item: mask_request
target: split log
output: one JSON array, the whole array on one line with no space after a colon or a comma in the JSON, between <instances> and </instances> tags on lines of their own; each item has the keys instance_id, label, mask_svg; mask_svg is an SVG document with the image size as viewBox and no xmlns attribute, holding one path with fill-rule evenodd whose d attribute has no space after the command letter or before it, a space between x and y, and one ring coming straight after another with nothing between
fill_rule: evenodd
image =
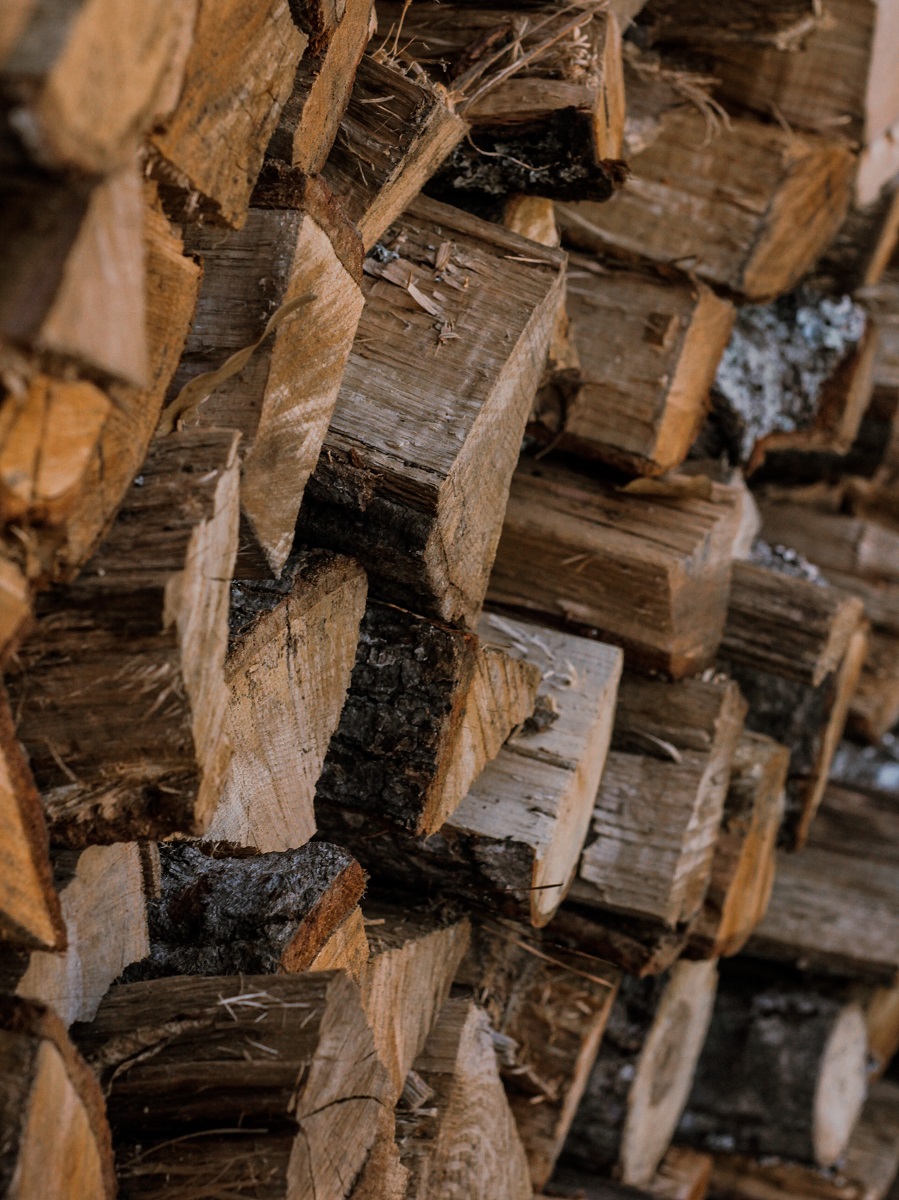
<instances>
[{"instance_id":1,"label":"split log","mask_svg":"<svg viewBox=\"0 0 899 1200\"><path fill-rule=\"evenodd\" d=\"M899 1168L899 1088L893 1083L878 1083L872 1089L859 1121L848 1143L844 1158L836 1169L828 1171L815 1170L790 1163L761 1163L735 1155L715 1155L711 1195L717 1200L884 1200L888 1192L890 1200L896 1194L890 1189Z\"/></svg>"},{"instance_id":2,"label":"split log","mask_svg":"<svg viewBox=\"0 0 899 1200\"><path fill-rule=\"evenodd\" d=\"M464 984L485 1008L496 1031L500 1065L508 1099L528 1161L532 1185L538 1190L545 1186L555 1167L589 1078L618 987L620 973L609 964L558 948L549 934L539 939L527 928L506 923L476 925L472 946L457 976L457 984Z\"/></svg>"},{"instance_id":3,"label":"split log","mask_svg":"<svg viewBox=\"0 0 899 1200\"><path fill-rule=\"evenodd\" d=\"M354 910L364 890L364 874L356 861L342 849L318 841L294 850L235 858L214 856L209 850L182 842L160 846L161 878L160 895L148 904L149 955L123 972L123 983L171 976L300 973L308 969L330 937Z\"/></svg>"},{"instance_id":4,"label":"split log","mask_svg":"<svg viewBox=\"0 0 899 1200\"><path fill-rule=\"evenodd\" d=\"M419 198L386 237L383 250L366 259L366 305L319 464L308 486L298 528L301 539L355 556L368 571L373 595L439 619L472 627L479 615L499 535L508 489L529 409L539 380L559 302L563 256L435 202Z\"/></svg>"},{"instance_id":5,"label":"split log","mask_svg":"<svg viewBox=\"0 0 899 1200\"><path fill-rule=\"evenodd\" d=\"M318 810L320 823L334 839L350 847L376 879L399 881L418 891L430 891L438 882L443 890L478 906L486 905L539 927L547 924L559 907L575 872L608 747L621 654L608 646L522 623L487 615L479 626L483 646L498 664L533 671L543 682L533 717L516 723L509 736L470 784L462 801L430 835L422 839L375 829L345 802L340 812ZM500 714L506 706L502 690L496 690L487 710Z\"/></svg>"},{"instance_id":6,"label":"split log","mask_svg":"<svg viewBox=\"0 0 899 1200\"><path fill-rule=\"evenodd\" d=\"M101 1200L113 1200L117 1192L110 1135L102 1093L92 1073L69 1040L59 1019L43 1005L4 996L0 1002L0 1118L4 1132L0 1162L0 1189L5 1197L40 1197L44 1200L71 1200L89 1196Z\"/></svg>"},{"instance_id":7,"label":"split log","mask_svg":"<svg viewBox=\"0 0 899 1200\"><path fill-rule=\"evenodd\" d=\"M52 841L71 846L163 836L172 832L199 833L208 825L223 785L230 755L225 729L227 694L224 678L229 587L237 540L237 491L236 436L229 431L205 430L158 440L107 539L76 582L42 599L35 631L18 652L7 679L18 725L45 808Z\"/></svg>"},{"instance_id":8,"label":"split log","mask_svg":"<svg viewBox=\"0 0 899 1200\"><path fill-rule=\"evenodd\" d=\"M625 1184L644 1187L653 1179L670 1143L685 1103L712 1013L717 982L715 962L681 962L667 975L640 981L625 976L619 989L596 1064L566 1145L563 1161L608 1174L612 1172Z\"/></svg>"},{"instance_id":9,"label":"split log","mask_svg":"<svg viewBox=\"0 0 899 1200\"><path fill-rule=\"evenodd\" d=\"M566 274L566 304L579 370L564 369L540 389L530 431L558 446L642 475L657 475L681 465L694 441L705 413L709 390L733 325L734 308L696 280L671 268L631 267L612 259L597 260L572 254Z\"/></svg>"},{"instance_id":10,"label":"split log","mask_svg":"<svg viewBox=\"0 0 899 1200\"><path fill-rule=\"evenodd\" d=\"M31 587L22 569L14 562L0 555L0 664L5 664L8 657L21 640L31 621Z\"/></svg>"},{"instance_id":11,"label":"split log","mask_svg":"<svg viewBox=\"0 0 899 1200\"><path fill-rule=\"evenodd\" d=\"M453 979L469 943L470 927L466 919L443 916L433 910L388 904L376 900L365 904L366 926L370 947L370 957L361 977L363 1007L374 1037L376 1051L387 1070L394 1102L398 1101L413 1062L422 1050L438 1016L447 1001Z\"/></svg>"},{"instance_id":12,"label":"split log","mask_svg":"<svg viewBox=\"0 0 899 1200\"><path fill-rule=\"evenodd\" d=\"M561 238L556 222L553 202L546 198L519 195L513 197L506 203L503 214L503 224L507 228L523 237L549 247L556 247L560 245Z\"/></svg>"},{"instance_id":13,"label":"split log","mask_svg":"<svg viewBox=\"0 0 899 1200\"><path fill-rule=\"evenodd\" d=\"M869 649L863 665L857 688L851 700L848 726L852 734L874 745L894 727L899 719L899 635L875 629L869 636Z\"/></svg>"},{"instance_id":14,"label":"split log","mask_svg":"<svg viewBox=\"0 0 899 1200\"><path fill-rule=\"evenodd\" d=\"M732 963L722 969L715 1009L679 1133L693 1144L708 1148L724 1146L739 1153L780 1157L830 1167L842 1156L862 1108L866 1086L866 1037L864 1017L860 1006L817 981L794 977L780 968L766 970L759 964Z\"/></svg>"},{"instance_id":15,"label":"split log","mask_svg":"<svg viewBox=\"0 0 899 1200\"><path fill-rule=\"evenodd\" d=\"M29 955L5 956L1 970L4 990L51 1006L67 1026L76 1020L91 1020L108 988L130 964L143 958L149 950L146 904L146 857L134 842L105 847L93 846L81 852L56 850L53 854L54 875L68 937L64 952L35 951Z\"/></svg>"},{"instance_id":16,"label":"split log","mask_svg":"<svg viewBox=\"0 0 899 1200\"><path fill-rule=\"evenodd\" d=\"M888 184L871 203L864 205L854 204L834 241L814 269L815 286L838 295L851 294L860 289L876 286L881 280L896 249L899 238L899 188Z\"/></svg>"},{"instance_id":17,"label":"split log","mask_svg":"<svg viewBox=\"0 0 899 1200\"><path fill-rule=\"evenodd\" d=\"M697 1153L688 1147L672 1146L661 1163L655 1177L648 1186L648 1194L662 1200L705 1200L712 1172L713 1161L710 1156Z\"/></svg>"},{"instance_id":18,"label":"split log","mask_svg":"<svg viewBox=\"0 0 899 1200\"><path fill-rule=\"evenodd\" d=\"M608 961L635 978L645 978L668 971L683 954L688 942L690 923L683 923L673 929L661 921L629 916L615 912L580 906L570 897L553 919L552 936L555 942L574 951L583 952Z\"/></svg>"},{"instance_id":19,"label":"split log","mask_svg":"<svg viewBox=\"0 0 899 1200\"><path fill-rule=\"evenodd\" d=\"M673 929L699 913L709 884L734 756L747 710L736 684L728 680L706 683L696 680L672 684L625 675L620 686L612 746L594 808L592 826L571 894L576 903L658 921Z\"/></svg>"},{"instance_id":20,"label":"split log","mask_svg":"<svg viewBox=\"0 0 899 1200\"><path fill-rule=\"evenodd\" d=\"M573 468L524 459L515 473L488 597L497 606L568 622L576 629L598 631L604 639L623 647L628 666L662 671L674 678L699 673L714 661L724 624L731 565L731 545L739 519L735 493L727 487L688 480L652 485L646 494L622 491Z\"/></svg>"},{"instance_id":21,"label":"split log","mask_svg":"<svg viewBox=\"0 0 899 1200\"><path fill-rule=\"evenodd\" d=\"M821 20L820 4L815 0L780 0L773 4L758 0L739 0L728 9L725 20L712 0L689 0L686 4L679 0L649 0L643 7L642 18L654 42L711 46L736 42L742 47L761 45L795 49L811 30L815 29Z\"/></svg>"},{"instance_id":22,"label":"split log","mask_svg":"<svg viewBox=\"0 0 899 1200\"><path fill-rule=\"evenodd\" d=\"M308 970L313 971L345 970L357 983L361 981L362 973L368 961L370 949L361 908L356 906L325 942L320 950L309 964Z\"/></svg>"},{"instance_id":23,"label":"split log","mask_svg":"<svg viewBox=\"0 0 899 1200\"><path fill-rule=\"evenodd\" d=\"M239 581L231 585L230 641L224 676L230 692L226 731L234 751L219 803L205 836L207 840L269 852L300 847L315 834L314 795L329 744L340 719L354 663L366 595L366 576L354 562L326 552L306 551L289 559L279 581Z\"/></svg>"},{"instance_id":24,"label":"split log","mask_svg":"<svg viewBox=\"0 0 899 1200\"><path fill-rule=\"evenodd\" d=\"M202 226L188 231L187 247L202 259L204 271L195 320L171 389L176 395L164 414L162 428L204 426L231 427L242 433L241 508L273 574L279 574L291 550L300 503L329 425L363 305L361 289L361 245L326 185L272 172L264 177L251 209L241 230L228 233ZM210 376L232 355L265 339L242 371L223 381Z\"/></svg>"},{"instance_id":25,"label":"split log","mask_svg":"<svg viewBox=\"0 0 899 1200\"><path fill-rule=\"evenodd\" d=\"M48 853L48 839L43 809L26 760L16 736L13 718L5 691L0 688L0 826L2 833L0 844L0 941L31 949L64 950L66 943L66 930L53 880Z\"/></svg>"},{"instance_id":26,"label":"split log","mask_svg":"<svg viewBox=\"0 0 899 1200\"><path fill-rule=\"evenodd\" d=\"M237 228L245 222L251 192L263 161L266 146L290 95L297 67L309 40L294 24L288 0L269 0L248 10L239 0L200 0L179 100L170 115L155 128L149 139L150 160L171 212L183 219L207 219Z\"/></svg>"},{"instance_id":27,"label":"split log","mask_svg":"<svg viewBox=\"0 0 899 1200\"><path fill-rule=\"evenodd\" d=\"M532 1196L527 1161L500 1081L490 1024L486 1013L468 999L449 999L414 1066L414 1073L424 1086L424 1095L413 1104L398 1109L398 1137L403 1165L410 1171L408 1200L466 1200L473 1196L502 1196L506 1200L525 1200Z\"/></svg>"},{"instance_id":28,"label":"split log","mask_svg":"<svg viewBox=\"0 0 899 1200\"><path fill-rule=\"evenodd\" d=\"M444 93L421 74L409 73L397 60L382 59L376 54L365 54L359 66L353 90L333 148L322 170L322 176L340 198L341 205L358 229L365 249L370 250L410 203L465 133L468 125L456 112Z\"/></svg>"},{"instance_id":29,"label":"split log","mask_svg":"<svg viewBox=\"0 0 899 1200\"><path fill-rule=\"evenodd\" d=\"M336 138L353 89L355 74L372 32L375 18L372 0L347 0L342 5L320 0L291 0L291 11L309 37L308 50L300 60L283 103L283 110L275 115L267 154L312 177L322 171Z\"/></svg>"},{"instance_id":30,"label":"split log","mask_svg":"<svg viewBox=\"0 0 899 1200\"><path fill-rule=\"evenodd\" d=\"M14 34L7 30L0 79L9 132L18 137L29 155L45 168L68 170L85 175L105 175L129 162L143 136L157 118L166 114L178 90L193 32L197 0L181 4L158 0L126 9L114 2L90 3L81 0L63 9L29 4Z\"/></svg>"},{"instance_id":31,"label":"split log","mask_svg":"<svg viewBox=\"0 0 899 1200\"><path fill-rule=\"evenodd\" d=\"M49 365L58 364L143 387L147 380L147 349L145 328L142 191L137 163L129 163L97 184L22 173L0 180L3 216L0 226L0 242L5 267L0 294L0 334Z\"/></svg>"},{"instance_id":32,"label":"split log","mask_svg":"<svg viewBox=\"0 0 899 1200\"><path fill-rule=\"evenodd\" d=\"M874 988L865 998L864 1006L869 1060L869 1077L873 1080L880 1079L888 1069L899 1048L899 982L891 987Z\"/></svg>"},{"instance_id":33,"label":"split log","mask_svg":"<svg viewBox=\"0 0 899 1200\"><path fill-rule=\"evenodd\" d=\"M542 670L480 641L475 635L461 632L375 601L368 604L360 629L356 662L338 727L332 738L315 793L318 822L324 833L341 828L342 813L354 813L419 834L437 831L458 807L487 762L496 757L509 733L533 713Z\"/></svg>"},{"instance_id":34,"label":"split log","mask_svg":"<svg viewBox=\"0 0 899 1200\"><path fill-rule=\"evenodd\" d=\"M815 135L801 135L745 117L735 117L716 136L708 137L706 113L693 106L664 114L661 135L633 159L633 178L607 203L560 204L559 219L565 240L584 250L647 258L661 263L687 262L702 279L749 300L765 300L788 290L801 279L836 233L848 209L854 158L844 142Z\"/></svg>"},{"instance_id":35,"label":"split log","mask_svg":"<svg viewBox=\"0 0 899 1200\"><path fill-rule=\"evenodd\" d=\"M735 750L721 830L715 849L709 886L702 908L690 930L689 952L691 957L723 957L737 954L765 914L774 882L775 848L785 806L784 789L790 757L788 749L769 738L746 731L742 736Z\"/></svg>"},{"instance_id":36,"label":"split log","mask_svg":"<svg viewBox=\"0 0 899 1200\"><path fill-rule=\"evenodd\" d=\"M118 986L109 993L92 1024L77 1027L74 1037L107 1092L122 1197L171 1196L174 1186L215 1191L226 1174L230 1192L246 1195L263 1184L271 1197L347 1197L377 1134L382 1114L391 1104L389 1077L376 1055L357 986L342 972L316 972L308 974L166 979Z\"/></svg>"}]
</instances>

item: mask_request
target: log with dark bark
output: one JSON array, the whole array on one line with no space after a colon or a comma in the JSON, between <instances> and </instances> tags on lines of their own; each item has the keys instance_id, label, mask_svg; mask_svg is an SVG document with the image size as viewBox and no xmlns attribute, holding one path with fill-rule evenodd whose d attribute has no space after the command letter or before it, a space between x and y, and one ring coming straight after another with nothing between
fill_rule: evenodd
<instances>
[{"instance_id":1,"label":"log with dark bark","mask_svg":"<svg viewBox=\"0 0 899 1200\"><path fill-rule=\"evenodd\" d=\"M117 986L107 996L93 1023L76 1028L74 1038L107 1091L121 1197L171 1196L174 1187L215 1191L226 1173L231 1195L252 1196L263 1184L270 1197L348 1197L392 1101L389 1078L375 1052L373 1036L365 1020L358 987L343 972L317 972L300 975L172 978Z\"/></svg>"},{"instance_id":2,"label":"log with dark bark","mask_svg":"<svg viewBox=\"0 0 899 1200\"><path fill-rule=\"evenodd\" d=\"M483 602L520 441L548 347L560 295L562 255L432 201L418 199L385 238L383 246L366 260L366 304L319 465L307 488L298 530L301 539L355 556L369 572L372 594L439 619L473 627Z\"/></svg>"},{"instance_id":3,"label":"log with dark bark","mask_svg":"<svg viewBox=\"0 0 899 1200\"><path fill-rule=\"evenodd\" d=\"M571 894L578 904L660 922L672 930L692 919L701 908L709 884L734 757L747 709L736 685L728 680L705 683L696 679L673 684L625 675L621 683L611 749L596 800L591 829Z\"/></svg>"},{"instance_id":4,"label":"log with dark bark","mask_svg":"<svg viewBox=\"0 0 899 1200\"><path fill-rule=\"evenodd\" d=\"M716 845L709 887L701 910L690 929L689 957L722 957L737 954L765 914L774 881L776 843L785 807L784 789L790 757L788 749L769 738L746 731L742 736L735 751L721 829Z\"/></svg>"},{"instance_id":5,"label":"log with dark bark","mask_svg":"<svg viewBox=\"0 0 899 1200\"><path fill-rule=\"evenodd\" d=\"M786 49L796 48L805 36L821 22L821 9L818 0L779 0L775 3L766 3L761 0L739 0L729 8L723 20L721 10L708 0L647 0L641 15L641 25L645 26L653 40L661 44L667 43L710 46L735 42L742 46L769 45Z\"/></svg>"},{"instance_id":6,"label":"log with dark bark","mask_svg":"<svg viewBox=\"0 0 899 1200\"><path fill-rule=\"evenodd\" d=\"M315 833L314 792L331 738L338 725L353 668L367 591L365 574L357 564L326 551L304 551L289 559L279 580L240 580L231 585L230 637L224 674L230 693L227 723L232 755L221 798L205 836L208 840L238 846L251 846L263 852L292 849L304 844Z\"/></svg>"},{"instance_id":7,"label":"log with dark bark","mask_svg":"<svg viewBox=\"0 0 899 1200\"><path fill-rule=\"evenodd\" d=\"M607 910L584 907L569 899L555 916L551 927L553 940L574 951L581 951L611 962L620 969L637 978L644 978L666 972L681 957L688 943L690 923L684 923L672 929L663 922L649 918L632 917Z\"/></svg>"},{"instance_id":8,"label":"log with dark bark","mask_svg":"<svg viewBox=\"0 0 899 1200\"><path fill-rule=\"evenodd\" d=\"M649 266L629 267L617 260L571 255L566 275L566 305L570 323L568 334L578 358L579 368L561 366L540 389L530 428L542 440L642 475L661 474L683 463L705 416L709 388L733 326L734 308L694 278L675 270Z\"/></svg>"},{"instance_id":9,"label":"log with dark bark","mask_svg":"<svg viewBox=\"0 0 899 1200\"><path fill-rule=\"evenodd\" d=\"M495 758L509 733L533 713L542 669L482 642L479 638L375 601L369 604L361 625L356 661L345 706L328 750L316 791L316 814L320 828L328 836L348 819L350 826L365 824L365 833L377 833L393 825L419 834L437 831L458 807L487 762Z\"/></svg>"},{"instance_id":10,"label":"log with dark bark","mask_svg":"<svg viewBox=\"0 0 899 1200\"><path fill-rule=\"evenodd\" d=\"M28 751L53 840L71 846L202 831L210 821L222 787L230 755L226 732L227 691L224 680L229 586L238 539L236 435L229 431L203 430L157 440L106 541L75 583L55 590L41 600L35 631L19 651L7 677L20 737Z\"/></svg>"},{"instance_id":11,"label":"log with dark bark","mask_svg":"<svg viewBox=\"0 0 899 1200\"><path fill-rule=\"evenodd\" d=\"M0 1192L5 1197L40 1197L44 1200L77 1200L82 1197L113 1200L117 1192L110 1136L102 1093L92 1072L70 1042L59 1019L44 1005L7 996L0 998L0 1124L4 1130L0 1153Z\"/></svg>"},{"instance_id":12,"label":"log with dark bark","mask_svg":"<svg viewBox=\"0 0 899 1200\"><path fill-rule=\"evenodd\" d=\"M272 573L279 574L292 547L296 522L306 483L314 469L334 408L363 305L361 286L361 243L326 185L272 169L264 174L243 228L228 234L208 226L188 230L187 247L201 259L204 271L195 320L171 389L173 397L163 415L163 428L205 426L234 427L242 433L241 509ZM212 375L235 353L262 342L240 372L222 380Z\"/></svg>"},{"instance_id":13,"label":"log with dark bark","mask_svg":"<svg viewBox=\"0 0 899 1200\"><path fill-rule=\"evenodd\" d=\"M563 1163L577 1164L604 1174L614 1174L625 1184L644 1187L651 1182L668 1148L686 1101L714 1005L717 977L716 965L712 962L692 963L678 963L669 974L646 980L623 978L589 1083L565 1147Z\"/></svg>"},{"instance_id":14,"label":"log with dark bark","mask_svg":"<svg viewBox=\"0 0 899 1200\"><path fill-rule=\"evenodd\" d=\"M723 629L730 577L732 542L739 520L735 491L706 481L680 480L650 483L644 494L620 489L572 466L522 459L514 478L488 596L493 604L525 614L540 614L581 631L597 631L604 639L623 647L628 666L661 671L675 678L698 673L713 663Z\"/></svg>"},{"instance_id":15,"label":"log with dark bark","mask_svg":"<svg viewBox=\"0 0 899 1200\"><path fill-rule=\"evenodd\" d=\"M445 94L420 73L414 73L398 61L376 53L364 55L355 78L354 89L331 152L321 174L340 198L341 205L358 229L366 250L370 250L398 217L465 134L467 126Z\"/></svg>"},{"instance_id":16,"label":"log with dark bark","mask_svg":"<svg viewBox=\"0 0 899 1200\"><path fill-rule=\"evenodd\" d=\"M862 1108L866 1086L866 1036L863 1010L840 991L781 969L737 961L722 967L717 1001L679 1134L696 1146L721 1147L754 1155L772 1155L830 1167L842 1156Z\"/></svg>"}]
</instances>

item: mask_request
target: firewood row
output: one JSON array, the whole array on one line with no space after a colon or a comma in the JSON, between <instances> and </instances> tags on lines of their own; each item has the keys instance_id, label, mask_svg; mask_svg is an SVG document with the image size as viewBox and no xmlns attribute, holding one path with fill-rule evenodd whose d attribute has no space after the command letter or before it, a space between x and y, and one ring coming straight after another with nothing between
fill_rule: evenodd
<instances>
[{"instance_id":1,"label":"firewood row","mask_svg":"<svg viewBox=\"0 0 899 1200\"><path fill-rule=\"evenodd\" d=\"M522 0L265 0L11 1L0 14L0 991L0 1200L896 1200L899 1160L899 0Z\"/></svg>"}]
</instances>

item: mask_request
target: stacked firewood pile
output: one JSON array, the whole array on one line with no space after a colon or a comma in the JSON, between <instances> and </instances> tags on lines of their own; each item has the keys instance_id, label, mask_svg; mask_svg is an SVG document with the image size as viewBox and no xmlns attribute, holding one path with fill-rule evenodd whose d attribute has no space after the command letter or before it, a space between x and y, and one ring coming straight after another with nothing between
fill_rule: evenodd
<instances>
[{"instance_id":1,"label":"stacked firewood pile","mask_svg":"<svg viewBox=\"0 0 899 1200\"><path fill-rule=\"evenodd\" d=\"M899 430L899 0L523 0L255 0L8 0L0 13L0 812L0 1194L10 1200L524 1200L531 1197L887 1200L899 1162L899 826Z\"/></svg>"}]
</instances>

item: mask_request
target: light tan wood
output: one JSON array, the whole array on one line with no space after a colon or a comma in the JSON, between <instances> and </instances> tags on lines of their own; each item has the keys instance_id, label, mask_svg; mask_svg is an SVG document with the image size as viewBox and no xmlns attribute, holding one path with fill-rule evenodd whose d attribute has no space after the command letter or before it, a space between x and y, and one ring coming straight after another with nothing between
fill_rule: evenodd
<instances>
[{"instance_id":1,"label":"light tan wood","mask_svg":"<svg viewBox=\"0 0 899 1200\"><path fill-rule=\"evenodd\" d=\"M872 1079L878 1079L884 1074L899 1048L899 983L889 987L876 988L866 999L865 1007L865 1018L867 1030L868 1052L872 1063L871 1072Z\"/></svg>"},{"instance_id":2,"label":"light tan wood","mask_svg":"<svg viewBox=\"0 0 899 1200\"><path fill-rule=\"evenodd\" d=\"M556 224L554 204L550 199L521 195L512 197L505 205L503 217L503 224L515 233L546 246L555 247L560 244L560 235Z\"/></svg>"},{"instance_id":3,"label":"light tan wood","mask_svg":"<svg viewBox=\"0 0 899 1200\"><path fill-rule=\"evenodd\" d=\"M43 599L35 631L20 649L8 677L19 737L26 746L54 840L75 846L181 832L200 832L210 823L231 755L225 727L228 696L224 678L229 587L237 545L238 493L236 435L229 431L203 430L158 439L104 544L75 583Z\"/></svg>"},{"instance_id":4,"label":"light tan wood","mask_svg":"<svg viewBox=\"0 0 899 1200\"><path fill-rule=\"evenodd\" d=\"M303 539L355 556L368 571L372 594L423 614L472 628L477 622L498 540L509 484L558 309L563 256L447 206L419 198L384 238L399 258L366 259L366 304L319 464L307 490L298 528Z\"/></svg>"},{"instance_id":5,"label":"light tan wood","mask_svg":"<svg viewBox=\"0 0 899 1200\"><path fill-rule=\"evenodd\" d=\"M362 975L369 960L369 945L365 930L365 923L361 908L357 905L337 929L330 936L308 967L309 971L344 969L356 982L361 982Z\"/></svg>"},{"instance_id":6,"label":"light tan wood","mask_svg":"<svg viewBox=\"0 0 899 1200\"><path fill-rule=\"evenodd\" d=\"M710 1183L713 1161L710 1156L697 1153L688 1147L672 1146L661 1163L654 1179L647 1186L647 1193L662 1200L704 1200Z\"/></svg>"},{"instance_id":7,"label":"light tan wood","mask_svg":"<svg viewBox=\"0 0 899 1200\"><path fill-rule=\"evenodd\" d=\"M657 262L687 264L703 279L751 300L768 299L792 287L805 273L838 230L849 205L853 158L845 143L835 139L784 131L779 125L735 116L718 136L708 136L706 114L691 106L664 115L661 136L632 160L633 173L627 185L606 203L561 204L557 213L564 238L582 249L647 257Z\"/></svg>"},{"instance_id":8,"label":"light tan wood","mask_svg":"<svg viewBox=\"0 0 899 1200\"><path fill-rule=\"evenodd\" d=\"M265 148L290 93L296 69L309 39L294 25L287 0L271 0L250 10L235 0L199 0L192 44L184 72L184 84L173 112L152 132L149 142L155 175L164 186L171 202L189 219L201 216L238 228L245 222L251 192L262 164Z\"/></svg>"},{"instance_id":9,"label":"light tan wood","mask_svg":"<svg viewBox=\"0 0 899 1200\"><path fill-rule=\"evenodd\" d=\"M5 996L0 1004L0 1075L2 1079L0 1113L5 1133L0 1161L5 1194L12 1200L38 1196L53 1200L111 1200L117 1193L109 1131L102 1094L94 1076L69 1041L61 1022L43 1006Z\"/></svg>"},{"instance_id":10,"label":"light tan wood","mask_svg":"<svg viewBox=\"0 0 899 1200\"><path fill-rule=\"evenodd\" d=\"M735 749L731 778L725 802L723 822L715 849L709 886L702 908L690 930L690 953L705 957L725 957L738 953L765 914L774 882L775 866L775 848L785 808L784 788L790 756L787 748L762 735L744 731Z\"/></svg>"},{"instance_id":11,"label":"light tan wood","mask_svg":"<svg viewBox=\"0 0 899 1200\"><path fill-rule=\"evenodd\" d=\"M55 860L62 913L67 931L67 945L63 953L40 951L31 954L25 970L15 985L17 995L49 1004L67 1026L77 1020L91 1020L110 985L128 965L143 958L149 950L146 908L140 850L135 842L109 846L92 846L81 852L55 852ZM109 921L110 913L115 913L115 921Z\"/></svg>"},{"instance_id":12,"label":"light tan wood","mask_svg":"<svg viewBox=\"0 0 899 1200\"><path fill-rule=\"evenodd\" d=\"M747 709L736 685L728 680L706 683L693 680L671 685L625 675L621 683L612 746L595 803L590 833L571 894L578 903L657 920L672 928L694 917L702 906L711 875L734 755Z\"/></svg>"},{"instance_id":13,"label":"light tan wood","mask_svg":"<svg viewBox=\"0 0 899 1200\"><path fill-rule=\"evenodd\" d=\"M242 372L214 385L210 395L169 402L163 427L234 427L242 433L241 507L270 568L277 576L290 553L300 504L334 411L343 372L362 309L361 246L325 187L310 183L294 208L285 196L278 208L252 208L242 229L228 234L207 226L191 230L186 244L203 261L204 273L196 315L172 389L175 394L203 374L217 370L233 354L257 342L274 314L286 305L296 305L256 351Z\"/></svg>"},{"instance_id":14,"label":"light tan wood","mask_svg":"<svg viewBox=\"0 0 899 1200\"><path fill-rule=\"evenodd\" d=\"M398 63L377 52L364 55L356 75L353 91L334 146L322 170L322 176L341 198L341 204L359 231L364 246L369 250L413 199L466 132L466 122L456 114L444 91L433 86L423 74L411 74Z\"/></svg>"},{"instance_id":15,"label":"light tan wood","mask_svg":"<svg viewBox=\"0 0 899 1200\"><path fill-rule=\"evenodd\" d=\"M355 659L360 624L365 606L366 580L358 565L326 552L309 552L289 561L278 585L238 582L232 586L230 647L224 670L229 692L227 730L233 753L220 800L205 837L268 852L302 846L315 833L314 794L332 733L338 724Z\"/></svg>"},{"instance_id":16,"label":"light tan wood","mask_svg":"<svg viewBox=\"0 0 899 1200\"><path fill-rule=\"evenodd\" d=\"M544 385L538 397L533 425L545 441L641 474L659 475L683 463L705 417L710 387L733 325L734 308L695 279L676 271L627 266L614 260L571 255L566 274L566 299L570 331L581 369L573 378L570 370Z\"/></svg>"},{"instance_id":17,"label":"light tan wood","mask_svg":"<svg viewBox=\"0 0 899 1200\"><path fill-rule=\"evenodd\" d=\"M5 558L0 558L0 662L4 662L11 651L18 642L31 619L31 590L23 572L17 564Z\"/></svg>"},{"instance_id":18,"label":"light tan wood","mask_svg":"<svg viewBox=\"0 0 899 1200\"><path fill-rule=\"evenodd\" d=\"M855 693L851 698L848 723L853 735L875 744L894 727L899 719L899 636L887 631L874 629L869 636L869 646Z\"/></svg>"},{"instance_id":19,"label":"light tan wood","mask_svg":"<svg viewBox=\"0 0 899 1200\"><path fill-rule=\"evenodd\" d=\"M532 1196L527 1162L498 1072L490 1024L486 1013L467 998L451 999L444 1006L434 1028L413 1067L431 1093L427 1106L398 1111L398 1134L403 1164L411 1172L408 1200L461 1200L476 1196L501 1196L510 1200L525 1200Z\"/></svg>"},{"instance_id":20,"label":"light tan wood","mask_svg":"<svg viewBox=\"0 0 899 1200\"><path fill-rule=\"evenodd\" d=\"M731 546L739 518L734 491L716 484L660 485L658 495L620 492L584 472L523 458L515 474L488 597L494 604L600 631L605 639L623 647L628 664L662 671L676 678L697 673L712 663L723 629L731 563Z\"/></svg>"}]
</instances>

